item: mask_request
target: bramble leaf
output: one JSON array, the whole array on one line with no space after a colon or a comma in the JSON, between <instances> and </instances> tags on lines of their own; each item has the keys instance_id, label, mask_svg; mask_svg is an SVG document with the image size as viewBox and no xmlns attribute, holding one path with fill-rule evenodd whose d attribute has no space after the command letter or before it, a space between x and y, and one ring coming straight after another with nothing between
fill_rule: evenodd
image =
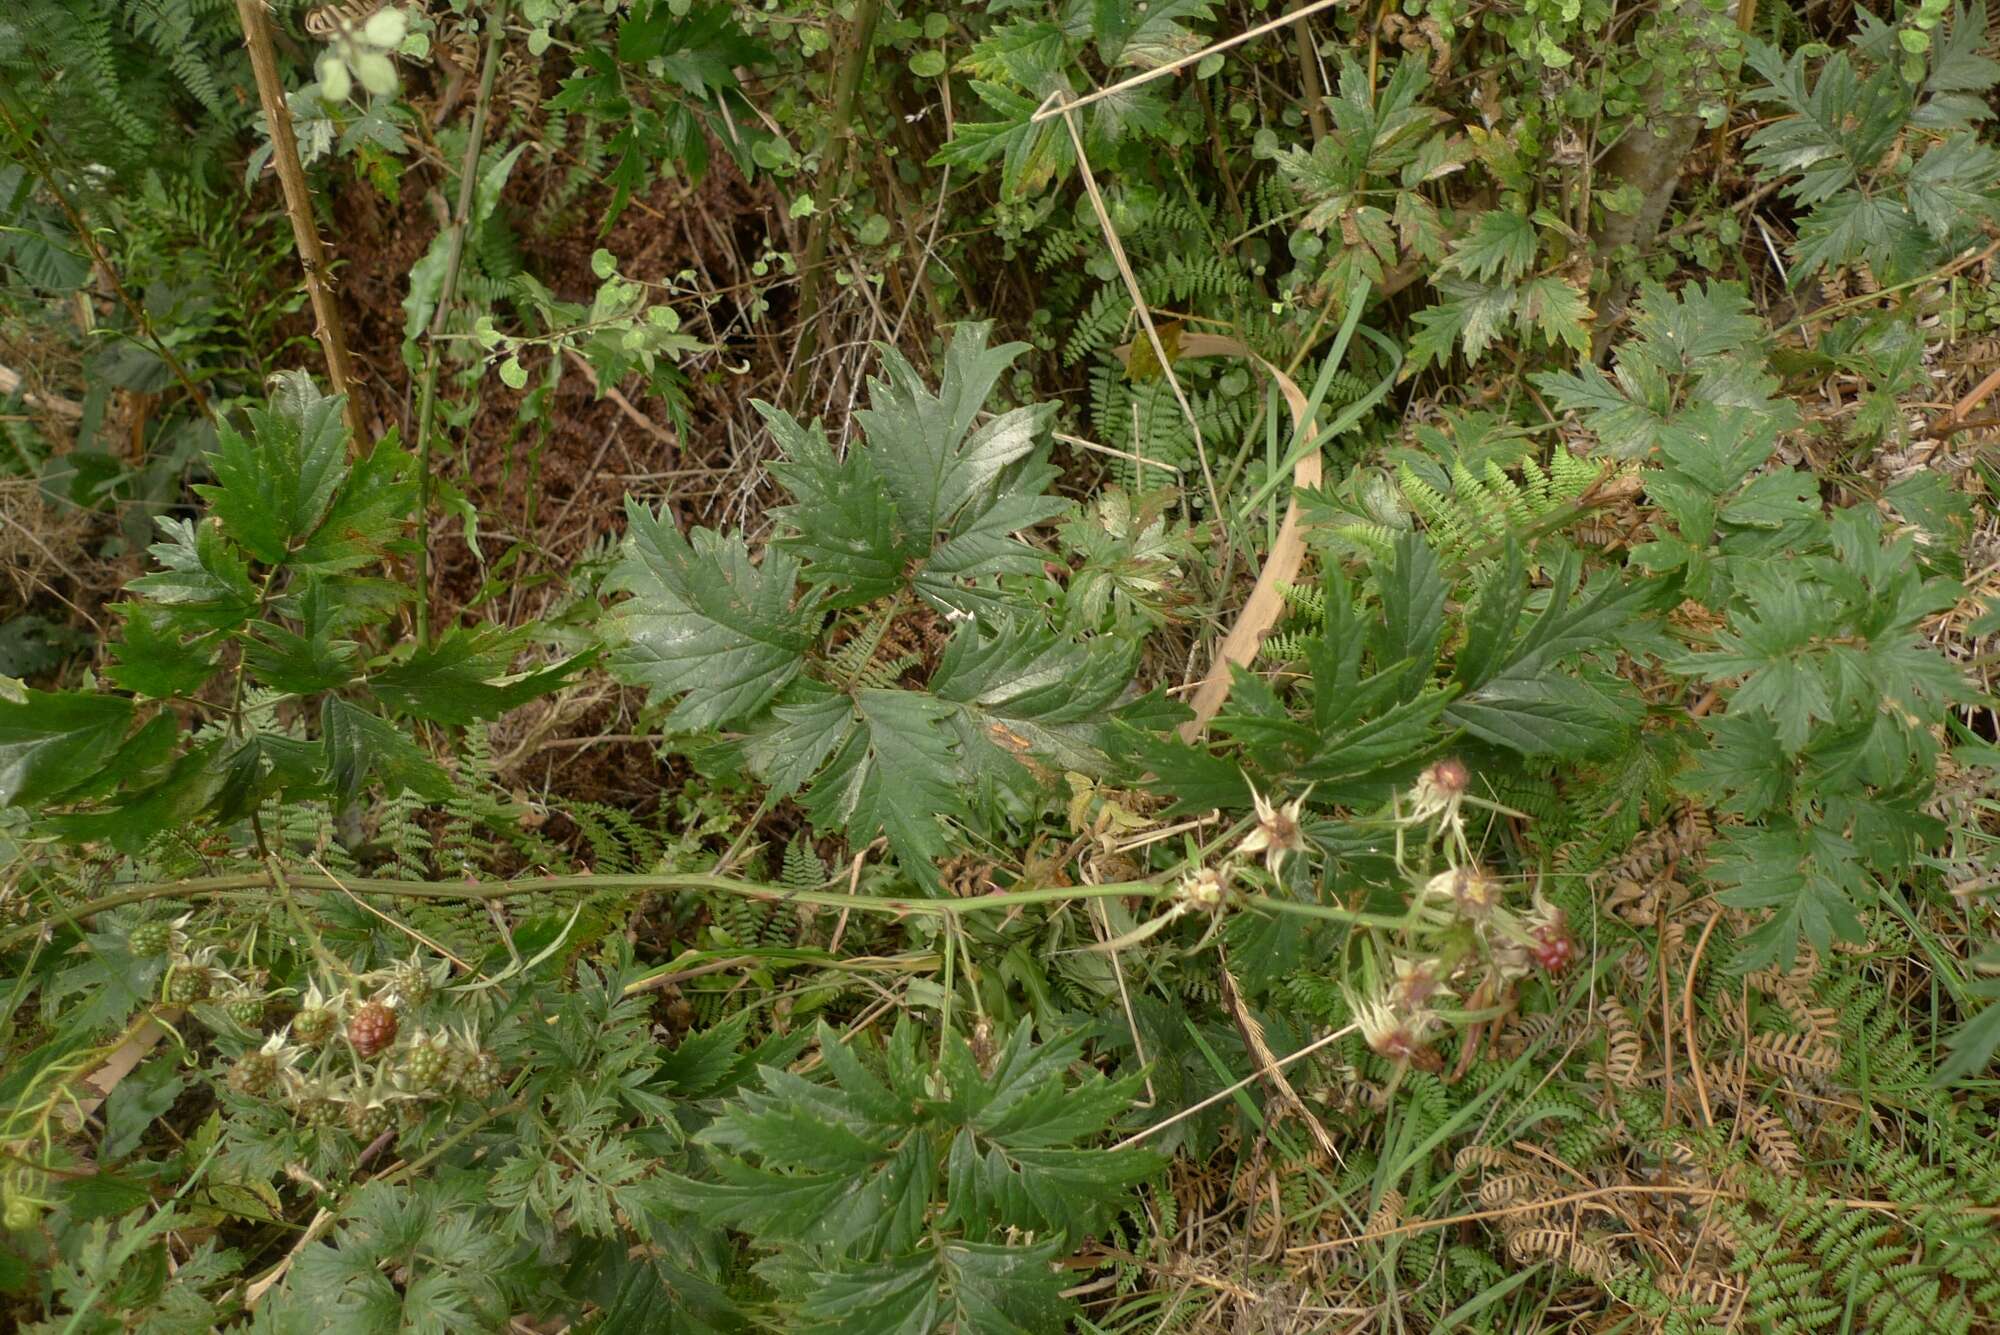
<instances>
[{"instance_id":1,"label":"bramble leaf","mask_svg":"<svg viewBox=\"0 0 2000 1335\"><path fill-rule=\"evenodd\" d=\"M218 449L207 457L217 483L195 487L230 536L255 558L269 565L283 562L295 544L319 526L346 474L347 429L342 419L343 396L321 396L307 375L285 372L267 407L246 410L251 429L247 437L224 425L218 429Z\"/></svg>"},{"instance_id":2,"label":"bramble leaf","mask_svg":"<svg viewBox=\"0 0 2000 1335\"><path fill-rule=\"evenodd\" d=\"M51 693L27 689L17 698L0 697L0 806L44 803L93 778L99 766L116 751L133 719L133 703L124 697L66 692Z\"/></svg>"},{"instance_id":3,"label":"bramble leaf","mask_svg":"<svg viewBox=\"0 0 2000 1335\"><path fill-rule=\"evenodd\" d=\"M694 731L749 717L767 705L800 670L813 643L821 614L816 606L797 597L798 565L784 551L768 551L761 567L752 563L743 537L699 529L684 539L669 519L628 501L629 536L625 554L613 576L612 587L633 595L610 615L607 638L615 645L610 664L622 681L646 687L654 700L682 697L668 719L676 727Z\"/></svg>"}]
</instances>

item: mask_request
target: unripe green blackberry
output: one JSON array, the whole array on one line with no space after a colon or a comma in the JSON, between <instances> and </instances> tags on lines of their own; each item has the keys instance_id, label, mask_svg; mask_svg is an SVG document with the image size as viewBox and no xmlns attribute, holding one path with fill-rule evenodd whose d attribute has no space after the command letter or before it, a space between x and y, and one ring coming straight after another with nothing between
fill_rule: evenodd
<instances>
[{"instance_id":1,"label":"unripe green blackberry","mask_svg":"<svg viewBox=\"0 0 2000 1335\"><path fill-rule=\"evenodd\" d=\"M427 967L417 958L413 958L395 966L390 972L387 987L400 1001L409 1006L420 1006L433 995L434 987Z\"/></svg>"},{"instance_id":2,"label":"unripe green blackberry","mask_svg":"<svg viewBox=\"0 0 2000 1335\"><path fill-rule=\"evenodd\" d=\"M295 1111L301 1122L308 1126L322 1127L334 1124L342 1114L342 1105L321 1093L302 1095L295 1104Z\"/></svg>"},{"instance_id":3,"label":"unripe green blackberry","mask_svg":"<svg viewBox=\"0 0 2000 1335\"><path fill-rule=\"evenodd\" d=\"M231 1087L246 1095L261 1096L269 1092L276 1084L281 1064L275 1054L259 1049L244 1053L232 1069L228 1078Z\"/></svg>"},{"instance_id":4,"label":"unripe green blackberry","mask_svg":"<svg viewBox=\"0 0 2000 1335\"><path fill-rule=\"evenodd\" d=\"M484 1048L460 1055L454 1078L454 1085L467 1096L477 1099L487 1099L498 1093L503 1084L500 1064L496 1055Z\"/></svg>"},{"instance_id":5,"label":"unripe green blackberry","mask_svg":"<svg viewBox=\"0 0 2000 1335\"><path fill-rule=\"evenodd\" d=\"M309 1046L318 1047L331 1035L338 1024L338 1017L332 1009L319 1006L311 1006L298 1012L291 1022L291 1033L298 1041Z\"/></svg>"},{"instance_id":6,"label":"unripe green blackberry","mask_svg":"<svg viewBox=\"0 0 2000 1335\"><path fill-rule=\"evenodd\" d=\"M164 954L170 949L172 932L169 923L161 921L144 923L133 928L128 936L128 948L135 957L148 958Z\"/></svg>"},{"instance_id":7,"label":"unripe green blackberry","mask_svg":"<svg viewBox=\"0 0 2000 1335\"><path fill-rule=\"evenodd\" d=\"M368 1143L394 1126L395 1120L392 1110L386 1104L353 1102L346 1106L345 1119L348 1130L358 1139Z\"/></svg>"},{"instance_id":8,"label":"unripe green blackberry","mask_svg":"<svg viewBox=\"0 0 2000 1335\"><path fill-rule=\"evenodd\" d=\"M255 1029L261 1026L265 1017L266 1001L262 996L246 991L240 991L227 995L222 1001L223 1008L230 1019L246 1028Z\"/></svg>"},{"instance_id":9,"label":"unripe green blackberry","mask_svg":"<svg viewBox=\"0 0 2000 1335\"><path fill-rule=\"evenodd\" d=\"M451 1073L454 1064L451 1052L442 1040L425 1038L420 1035L401 1055L401 1074L404 1084L413 1091L428 1092L441 1090Z\"/></svg>"},{"instance_id":10,"label":"unripe green blackberry","mask_svg":"<svg viewBox=\"0 0 2000 1335\"><path fill-rule=\"evenodd\" d=\"M212 985L212 972L207 966L184 961L177 963L170 968L164 987L165 998L170 1004L187 1005L207 998Z\"/></svg>"}]
</instances>

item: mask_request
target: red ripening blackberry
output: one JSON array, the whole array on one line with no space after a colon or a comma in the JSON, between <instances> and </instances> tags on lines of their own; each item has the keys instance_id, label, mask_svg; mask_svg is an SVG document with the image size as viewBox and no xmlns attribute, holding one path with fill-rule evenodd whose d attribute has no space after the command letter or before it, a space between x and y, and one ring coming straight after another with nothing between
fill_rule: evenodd
<instances>
[{"instance_id":1,"label":"red ripening blackberry","mask_svg":"<svg viewBox=\"0 0 2000 1335\"><path fill-rule=\"evenodd\" d=\"M398 1030L398 1018L393 1009L379 1001L371 1001L358 1008L348 1025L347 1036L358 1054L364 1058L373 1057L389 1047L395 1040Z\"/></svg>"},{"instance_id":2,"label":"red ripening blackberry","mask_svg":"<svg viewBox=\"0 0 2000 1335\"><path fill-rule=\"evenodd\" d=\"M1546 927L1535 930L1531 954L1538 966L1552 974L1565 972L1575 958L1575 946L1567 932L1559 927Z\"/></svg>"}]
</instances>

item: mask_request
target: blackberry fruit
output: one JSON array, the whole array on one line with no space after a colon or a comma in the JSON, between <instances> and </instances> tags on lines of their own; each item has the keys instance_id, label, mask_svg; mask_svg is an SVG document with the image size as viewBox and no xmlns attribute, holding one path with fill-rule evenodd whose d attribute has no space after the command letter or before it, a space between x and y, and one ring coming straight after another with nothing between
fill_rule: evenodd
<instances>
[{"instance_id":1,"label":"blackberry fruit","mask_svg":"<svg viewBox=\"0 0 2000 1335\"><path fill-rule=\"evenodd\" d=\"M246 1028L255 1029L261 1026L265 1016L266 1004L264 997L248 992L237 992L223 999L223 1008L231 1020Z\"/></svg>"},{"instance_id":2,"label":"blackberry fruit","mask_svg":"<svg viewBox=\"0 0 2000 1335\"><path fill-rule=\"evenodd\" d=\"M333 1124L340 1119L343 1111L342 1105L329 1096L325 1088L313 1088L301 1093L294 1103L294 1110L301 1122L308 1126L321 1127Z\"/></svg>"},{"instance_id":3,"label":"blackberry fruit","mask_svg":"<svg viewBox=\"0 0 2000 1335\"><path fill-rule=\"evenodd\" d=\"M394 1126L395 1119L391 1109L382 1103L357 1103L348 1104L345 1113L345 1119L348 1130L358 1139L364 1142L370 1142Z\"/></svg>"},{"instance_id":4,"label":"blackberry fruit","mask_svg":"<svg viewBox=\"0 0 2000 1335\"><path fill-rule=\"evenodd\" d=\"M318 1046L330 1036L338 1024L338 1017L331 1008L313 1006L299 1011L291 1023L291 1033L298 1041L309 1046Z\"/></svg>"},{"instance_id":5,"label":"blackberry fruit","mask_svg":"<svg viewBox=\"0 0 2000 1335\"><path fill-rule=\"evenodd\" d=\"M230 1072L228 1080L231 1087L246 1095L260 1096L268 1092L276 1085L280 1064L274 1054L254 1049L240 1057Z\"/></svg>"},{"instance_id":6,"label":"blackberry fruit","mask_svg":"<svg viewBox=\"0 0 2000 1335\"><path fill-rule=\"evenodd\" d=\"M498 1093L502 1086L501 1069L497 1055L484 1048L460 1056L454 1082L463 1093L475 1099L487 1099Z\"/></svg>"},{"instance_id":7,"label":"blackberry fruit","mask_svg":"<svg viewBox=\"0 0 2000 1335\"><path fill-rule=\"evenodd\" d=\"M453 1064L451 1054L447 1047L439 1041L420 1038L404 1051L401 1060L401 1073L407 1086L416 1091L434 1091L442 1089L451 1073Z\"/></svg>"},{"instance_id":8,"label":"blackberry fruit","mask_svg":"<svg viewBox=\"0 0 2000 1335\"><path fill-rule=\"evenodd\" d=\"M1530 952L1537 965L1551 974L1558 974L1566 971L1575 958L1575 946L1567 932L1559 928L1537 929Z\"/></svg>"},{"instance_id":9,"label":"blackberry fruit","mask_svg":"<svg viewBox=\"0 0 2000 1335\"><path fill-rule=\"evenodd\" d=\"M207 997L212 986L212 973L208 967L187 962L175 964L170 970L165 983L165 997L168 1002L179 1005L191 1004Z\"/></svg>"},{"instance_id":10,"label":"blackberry fruit","mask_svg":"<svg viewBox=\"0 0 2000 1335\"><path fill-rule=\"evenodd\" d=\"M167 953L171 945L171 928L167 922L147 922L134 927L128 936L128 948L134 956L144 958L154 957Z\"/></svg>"},{"instance_id":11,"label":"blackberry fruit","mask_svg":"<svg viewBox=\"0 0 2000 1335\"><path fill-rule=\"evenodd\" d=\"M380 1001L370 1001L359 1008L348 1024L347 1035L358 1054L364 1058L373 1057L389 1047L395 1040L398 1030L398 1019L395 1011Z\"/></svg>"},{"instance_id":12,"label":"blackberry fruit","mask_svg":"<svg viewBox=\"0 0 2000 1335\"><path fill-rule=\"evenodd\" d=\"M420 1006L432 996L434 988L428 969L415 958L395 967L391 972L387 987L404 1003L411 1006Z\"/></svg>"}]
</instances>

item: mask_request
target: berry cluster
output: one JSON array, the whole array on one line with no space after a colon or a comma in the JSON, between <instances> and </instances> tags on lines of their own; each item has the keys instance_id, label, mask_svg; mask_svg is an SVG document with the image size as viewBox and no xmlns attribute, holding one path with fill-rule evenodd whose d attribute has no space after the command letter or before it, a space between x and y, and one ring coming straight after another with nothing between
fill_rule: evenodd
<instances>
[{"instance_id":1,"label":"berry cluster","mask_svg":"<svg viewBox=\"0 0 2000 1335\"><path fill-rule=\"evenodd\" d=\"M365 1144L415 1119L425 1106L454 1097L491 1099L505 1085L500 1062L470 1028L429 1028L412 1023L414 1013L435 998L447 975L442 965L413 954L407 961L354 977L346 986L310 982L284 1028L237 1057L225 1076L229 1088L246 1097L283 1104L301 1125L324 1131L340 1129ZM170 955L162 995L179 1005L211 1000L232 1023L254 1031L266 1021L268 996L218 965L214 947L192 949L176 924L143 924L129 935L133 952Z\"/></svg>"}]
</instances>

